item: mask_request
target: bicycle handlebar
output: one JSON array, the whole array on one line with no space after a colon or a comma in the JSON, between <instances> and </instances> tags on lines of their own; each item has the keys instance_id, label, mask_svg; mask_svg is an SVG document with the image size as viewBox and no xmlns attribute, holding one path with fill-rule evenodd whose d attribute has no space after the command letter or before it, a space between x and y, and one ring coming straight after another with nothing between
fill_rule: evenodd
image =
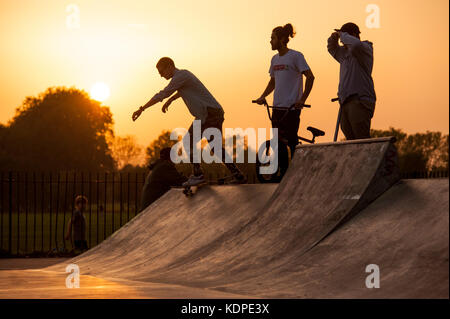
<instances>
[{"instance_id":1,"label":"bicycle handlebar","mask_svg":"<svg viewBox=\"0 0 450 319\"><path fill-rule=\"evenodd\" d=\"M286 110L286 107L282 107L270 106L267 104L267 101L264 101L263 105L265 105L265 106L273 109L277 109ZM299 107L300 108L311 108L311 105L305 104L304 104ZM295 108L296 104L292 104L288 109L292 109ZM252 100L252 103L260 104L256 101L258 100Z\"/></svg>"}]
</instances>

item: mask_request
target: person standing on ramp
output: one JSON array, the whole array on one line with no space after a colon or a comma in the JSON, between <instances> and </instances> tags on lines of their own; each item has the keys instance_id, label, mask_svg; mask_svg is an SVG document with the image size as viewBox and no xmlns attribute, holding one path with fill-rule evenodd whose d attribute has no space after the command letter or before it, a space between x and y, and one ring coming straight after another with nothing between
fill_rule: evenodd
<instances>
[{"instance_id":1,"label":"person standing on ramp","mask_svg":"<svg viewBox=\"0 0 450 319\"><path fill-rule=\"evenodd\" d=\"M343 25L340 29L336 29L328 39L328 43L327 47L328 51L335 60L340 63L340 76L338 92L338 96L341 107L341 111L340 126L347 140L362 139L370 138L370 133L371 119L374 113L376 98L372 76L373 62L373 44L368 41L361 41L359 27L355 24L350 22ZM343 46L339 45L339 38L343 44Z\"/></svg>"},{"instance_id":2,"label":"person standing on ramp","mask_svg":"<svg viewBox=\"0 0 450 319\"><path fill-rule=\"evenodd\" d=\"M158 62L156 67L160 75L166 79L171 80L167 87L156 94L144 105L134 112L132 116L133 122L137 119L145 109L157 103L162 101L166 98L170 97L162 107L162 111L165 113L173 101L181 97L190 112L196 119L201 121L201 134L208 128L217 128L222 134L222 127L224 119L224 112L221 106L198 78L194 74L187 70L176 68L173 60L168 57L163 57ZM188 180L182 186L193 186L204 183L205 181L201 167L199 163L194 163L193 159L194 147L198 141L194 141L193 127L194 123L188 129L190 146L189 150L190 160L193 165L193 173ZM246 183L247 181L245 177L234 163L225 163L225 151L222 146L222 161L231 173L235 183ZM171 95L176 91L175 95Z\"/></svg>"},{"instance_id":3,"label":"person standing on ramp","mask_svg":"<svg viewBox=\"0 0 450 319\"><path fill-rule=\"evenodd\" d=\"M264 92L255 102L259 104L263 104L267 96L274 90L273 102L273 106L278 108L273 110L272 117L272 124L274 128L278 128L280 138L286 139L292 155L294 157L295 148L298 143L298 132L300 121L300 113L301 108L305 103L312 89L314 81L314 76L302 53L298 51L290 49L287 46L290 37L294 37L295 33L291 24L287 24L283 27L279 26L273 29L270 42L272 50L276 50L279 52L272 58L269 72L270 76L270 80ZM287 111L290 113L285 116L286 111L281 108L290 108L294 103L297 108ZM303 92L303 76L307 77L306 78L305 88ZM283 119L282 123L279 122Z\"/></svg>"}]
</instances>

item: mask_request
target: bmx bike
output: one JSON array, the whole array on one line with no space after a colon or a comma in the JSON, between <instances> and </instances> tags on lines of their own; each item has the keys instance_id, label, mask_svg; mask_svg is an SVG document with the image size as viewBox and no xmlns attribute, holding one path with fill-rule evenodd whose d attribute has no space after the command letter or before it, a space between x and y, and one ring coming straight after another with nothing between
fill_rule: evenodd
<instances>
[{"instance_id":1,"label":"bmx bike","mask_svg":"<svg viewBox=\"0 0 450 319\"><path fill-rule=\"evenodd\" d=\"M274 144L272 139L267 140L260 145L258 151L258 156L256 156L256 176L261 183L277 183L281 181L288 168L293 155L291 152L287 139L283 130L279 129L278 132L278 140L277 147L273 147ZM262 105L266 107L269 119L272 123L272 127L274 127L274 123L270 109L282 110L286 113L283 114L278 122L278 126L283 126L283 122L286 118L291 110L310 108L311 106L305 104L299 107L292 105L288 108L282 107L269 106L265 99ZM306 142L314 145L316 137L324 136L326 132L308 125L307 130L311 132L312 136L310 139L297 135L298 143ZM272 158L278 153L278 158L276 170L272 173L261 173L260 169L270 165L270 158ZM253 99L252 103L257 103L257 101ZM262 160L259 158L262 154Z\"/></svg>"}]
</instances>

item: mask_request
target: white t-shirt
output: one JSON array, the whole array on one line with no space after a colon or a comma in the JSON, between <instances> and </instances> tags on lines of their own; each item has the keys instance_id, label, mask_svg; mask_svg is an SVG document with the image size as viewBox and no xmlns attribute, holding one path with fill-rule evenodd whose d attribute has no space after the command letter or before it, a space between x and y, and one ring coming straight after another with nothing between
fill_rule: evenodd
<instances>
[{"instance_id":1,"label":"white t-shirt","mask_svg":"<svg viewBox=\"0 0 450 319\"><path fill-rule=\"evenodd\" d=\"M271 59L271 65L269 70L270 76L275 78L275 87L274 92L273 105L279 107L289 107L293 104L296 103L303 93L303 78L302 73L305 71L310 69L302 53L291 49L281 57L277 54Z\"/></svg>"}]
</instances>

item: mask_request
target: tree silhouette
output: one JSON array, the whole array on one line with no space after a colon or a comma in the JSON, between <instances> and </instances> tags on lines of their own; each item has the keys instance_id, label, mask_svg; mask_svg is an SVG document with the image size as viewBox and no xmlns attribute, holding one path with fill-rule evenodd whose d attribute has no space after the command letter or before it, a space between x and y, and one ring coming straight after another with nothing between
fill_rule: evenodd
<instances>
[{"instance_id":1,"label":"tree silhouette","mask_svg":"<svg viewBox=\"0 0 450 319\"><path fill-rule=\"evenodd\" d=\"M158 137L158 138L151 142L149 146L146 149L146 153L147 157L146 159L147 165L156 160L159 159L159 153L163 148L170 147L171 147L177 142L173 140L170 140L170 131L163 130L161 133Z\"/></svg>"},{"instance_id":2,"label":"tree silhouette","mask_svg":"<svg viewBox=\"0 0 450 319\"><path fill-rule=\"evenodd\" d=\"M399 165L402 172L417 172L443 170L449 170L449 135L444 135L440 132L434 132L418 133L410 135L407 134L400 129L391 128L388 130L371 130L371 137L377 137L394 136L397 140L396 144L399 155Z\"/></svg>"},{"instance_id":3,"label":"tree silhouette","mask_svg":"<svg viewBox=\"0 0 450 319\"><path fill-rule=\"evenodd\" d=\"M138 160L142 150L138 144L137 146L136 138L132 135L128 135L124 137L118 136L111 140L110 142L112 153L116 163L116 165L119 170L124 168L127 165L129 165Z\"/></svg>"},{"instance_id":4,"label":"tree silhouette","mask_svg":"<svg viewBox=\"0 0 450 319\"><path fill-rule=\"evenodd\" d=\"M114 168L114 162L106 138L114 135L112 130L113 120L109 107L101 106L99 102L90 99L86 92L74 88L56 87L48 89L37 97L27 97L21 106L17 108L14 118L4 127L0 129L0 143L2 150L0 154L0 162L3 169L72 170L110 170Z\"/></svg>"}]
</instances>

